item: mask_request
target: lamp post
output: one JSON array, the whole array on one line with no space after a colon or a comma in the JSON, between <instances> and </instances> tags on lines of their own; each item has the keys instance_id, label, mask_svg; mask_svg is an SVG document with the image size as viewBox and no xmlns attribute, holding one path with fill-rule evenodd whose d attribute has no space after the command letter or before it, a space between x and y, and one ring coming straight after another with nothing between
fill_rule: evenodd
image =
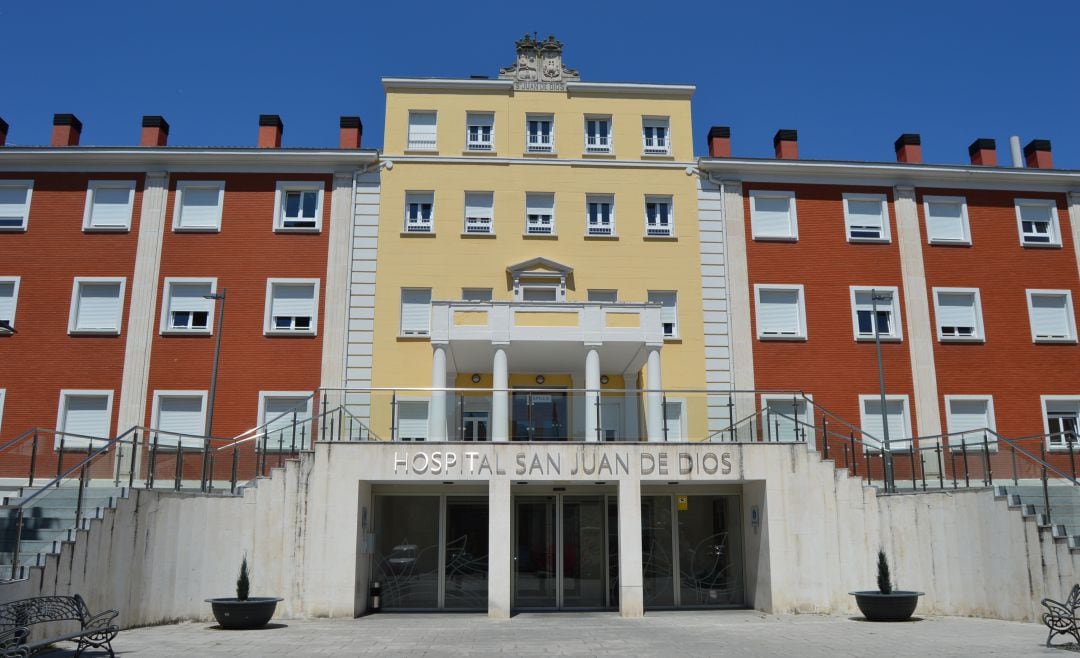
<instances>
[{"instance_id":1,"label":"lamp post","mask_svg":"<svg viewBox=\"0 0 1080 658\"><path fill-rule=\"evenodd\" d=\"M894 491L893 464L889 433L886 394L877 305L877 301L892 301L891 295L880 295L876 289L871 289L872 315L879 381L882 427L882 449L884 468L885 489L887 493Z\"/></svg>"},{"instance_id":2,"label":"lamp post","mask_svg":"<svg viewBox=\"0 0 1080 658\"><path fill-rule=\"evenodd\" d=\"M226 288L219 293L202 296L207 299L221 302L217 313L215 346L212 369L212 377L210 385L208 400L208 406L205 424L205 436L209 439L212 433L213 416L214 412L222 335L223 320L226 297Z\"/></svg>"}]
</instances>

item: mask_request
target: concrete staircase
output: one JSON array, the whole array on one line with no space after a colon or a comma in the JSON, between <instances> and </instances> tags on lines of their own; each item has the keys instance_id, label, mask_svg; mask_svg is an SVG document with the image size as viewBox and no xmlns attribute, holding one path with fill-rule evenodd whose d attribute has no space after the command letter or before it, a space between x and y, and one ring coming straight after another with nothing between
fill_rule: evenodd
<instances>
[{"instance_id":1,"label":"concrete staircase","mask_svg":"<svg viewBox=\"0 0 1080 658\"><path fill-rule=\"evenodd\" d=\"M1010 508L1019 508L1025 517L1034 517L1040 527L1049 528L1055 539L1067 539L1069 549L1080 551L1080 488L1067 482L1050 482L1045 497L1041 484L1028 484L999 486L995 488L995 495L999 498L1005 498ZM1046 502L1049 498L1050 512L1047 515Z\"/></svg>"}]
</instances>

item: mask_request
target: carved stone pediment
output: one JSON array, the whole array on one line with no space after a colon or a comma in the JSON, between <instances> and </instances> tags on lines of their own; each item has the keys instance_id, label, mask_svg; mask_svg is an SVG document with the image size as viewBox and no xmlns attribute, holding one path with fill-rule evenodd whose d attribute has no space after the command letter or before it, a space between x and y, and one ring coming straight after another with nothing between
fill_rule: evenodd
<instances>
[{"instance_id":1,"label":"carved stone pediment","mask_svg":"<svg viewBox=\"0 0 1080 658\"><path fill-rule=\"evenodd\" d=\"M499 78L513 80L515 90L543 91L564 91L566 81L579 81L580 77L578 71L565 66L562 59L563 45L552 36L543 41L527 34L515 43L517 59L513 65L501 68Z\"/></svg>"}]
</instances>

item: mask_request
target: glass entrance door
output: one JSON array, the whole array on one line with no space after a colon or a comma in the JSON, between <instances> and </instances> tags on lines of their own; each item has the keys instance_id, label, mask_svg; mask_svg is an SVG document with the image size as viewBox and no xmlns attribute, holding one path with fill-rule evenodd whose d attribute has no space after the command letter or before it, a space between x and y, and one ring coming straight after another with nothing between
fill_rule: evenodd
<instances>
[{"instance_id":1,"label":"glass entrance door","mask_svg":"<svg viewBox=\"0 0 1080 658\"><path fill-rule=\"evenodd\" d=\"M556 496L518 497L515 502L514 604L517 608L555 609L557 605L556 522Z\"/></svg>"},{"instance_id":2,"label":"glass entrance door","mask_svg":"<svg viewBox=\"0 0 1080 658\"><path fill-rule=\"evenodd\" d=\"M516 441L566 441L569 436L569 426L567 394L562 390L513 392L512 439Z\"/></svg>"}]
</instances>

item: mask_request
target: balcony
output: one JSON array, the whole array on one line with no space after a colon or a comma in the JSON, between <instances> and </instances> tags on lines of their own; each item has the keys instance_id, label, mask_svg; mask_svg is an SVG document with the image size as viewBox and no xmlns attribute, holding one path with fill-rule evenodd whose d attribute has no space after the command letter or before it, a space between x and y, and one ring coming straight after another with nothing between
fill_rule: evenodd
<instances>
[{"instance_id":1,"label":"balcony","mask_svg":"<svg viewBox=\"0 0 1080 658\"><path fill-rule=\"evenodd\" d=\"M553 141L550 136L538 135L529 135L526 147L526 152L531 153L553 153Z\"/></svg>"},{"instance_id":2,"label":"balcony","mask_svg":"<svg viewBox=\"0 0 1080 658\"><path fill-rule=\"evenodd\" d=\"M586 139L585 152L588 154L608 154L612 153L612 147L610 139L606 137L595 136L591 136Z\"/></svg>"},{"instance_id":3,"label":"balcony","mask_svg":"<svg viewBox=\"0 0 1080 658\"><path fill-rule=\"evenodd\" d=\"M671 237L674 235L673 230L670 224L649 224L646 229L646 235L649 237Z\"/></svg>"},{"instance_id":4,"label":"balcony","mask_svg":"<svg viewBox=\"0 0 1080 658\"><path fill-rule=\"evenodd\" d=\"M614 227L610 224L590 224L587 227L587 236L614 236Z\"/></svg>"},{"instance_id":5,"label":"balcony","mask_svg":"<svg viewBox=\"0 0 1080 658\"><path fill-rule=\"evenodd\" d=\"M437 143L435 139L418 138L410 137L407 143L407 149L411 151L437 151Z\"/></svg>"},{"instance_id":6,"label":"balcony","mask_svg":"<svg viewBox=\"0 0 1080 658\"><path fill-rule=\"evenodd\" d=\"M465 224L465 233L471 235L489 235L494 233L493 228L493 219L490 217L466 217Z\"/></svg>"},{"instance_id":7,"label":"balcony","mask_svg":"<svg viewBox=\"0 0 1080 658\"><path fill-rule=\"evenodd\" d=\"M491 141L479 141L469 140L466 145L466 149L470 151L489 152L493 150L493 145Z\"/></svg>"},{"instance_id":8,"label":"balcony","mask_svg":"<svg viewBox=\"0 0 1080 658\"><path fill-rule=\"evenodd\" d=\"M665 156L670 154L670 149L668 140L664 138L645 136L643 140L643 154L648 155L656 155Z\"/></svg>"}]
</instances>

